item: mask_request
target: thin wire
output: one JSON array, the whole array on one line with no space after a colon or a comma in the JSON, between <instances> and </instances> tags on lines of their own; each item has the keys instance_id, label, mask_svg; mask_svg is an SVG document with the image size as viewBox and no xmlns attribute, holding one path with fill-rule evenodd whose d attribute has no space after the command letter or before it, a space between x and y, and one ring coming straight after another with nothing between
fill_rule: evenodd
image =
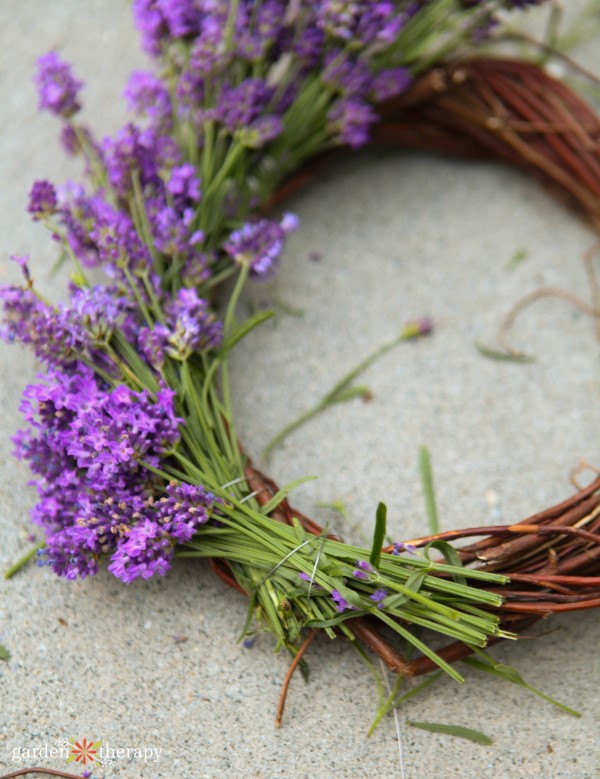
<instances>
[{"instance_id":1,"label":"thin wire","mask_svg":"<svg viewBox=\"0 0 600 779\"><path fill-rule=\"evenodd\" d=\"M237 478L230 481L223 485L221 485L221 489L225 489L229 487L244 481L248 481L248 478L244 476Z\"/></svg>"},{"instance_id":2,"label":"thin wire","mask_svg":"<svg viewBox=\"0 0 600 779\"><path fill-rule=\"evenodd\" d=\"M264 489L258 489L249 494L240 500L239 501L240 504L242 504L264 491Z\"/></svg>"},{"instance_id":3,"label":"thin wire","mask_svg":"<svg viewBox=\"0 0 600 779\"><path fill-rule=\"evenodd\" d=\"M293 549L278 562L267 574L259 586L261 586L274 574L276 570L298 551L305 546L311 544L314 539L310 538L303 542Z\"/></svg>"},{"instance_id":4,"label":"thin wire","mask_svg":"<svg viewBox=\"0 0 600 779\"><path fill-rule=\"evenodd\" d=\"M404 762L404 758L402 742L402 736L400 724L400 719L398 709L394 706L392 706L394 714L395 724L397 736L400 770L401 779L405 779ZM392 695L392 689L390 684L386 666L381 658L379 660L383 679L389 695Z\"/></svg>"}]
</instances>

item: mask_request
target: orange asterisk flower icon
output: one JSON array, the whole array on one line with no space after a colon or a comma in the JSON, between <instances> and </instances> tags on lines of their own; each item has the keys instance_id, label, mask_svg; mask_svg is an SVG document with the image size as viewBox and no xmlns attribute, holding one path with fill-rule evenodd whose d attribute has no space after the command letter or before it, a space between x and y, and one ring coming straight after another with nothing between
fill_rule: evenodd
<instances>
[{"instance_id":1,"label":"orange asterisk flower icon","mask_svg":"<svg viewBox=\"0 0 600 779\"><path fill-rule=\"evenodd\" d=\"M70 740L71 746L70 754L66 763L75 762L85 766L87 762L99 762L96 757L97 751L100 747L102 743L101 741L93 742L89 741L85 738L79 741L75 741L72 737Z\"/></svg>"}]
</instances>

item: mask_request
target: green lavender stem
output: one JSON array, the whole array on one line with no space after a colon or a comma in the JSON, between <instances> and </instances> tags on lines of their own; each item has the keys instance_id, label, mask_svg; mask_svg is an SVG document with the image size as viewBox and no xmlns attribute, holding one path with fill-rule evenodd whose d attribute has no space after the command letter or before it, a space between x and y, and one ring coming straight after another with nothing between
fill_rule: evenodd
<instances>
[{"instance_id":1,"label":"green lavender stem","mask_svg":"<svg viewBox=\"0 0 600 779\"><path fill-rule=\"evenodd\" d=\"M43 543L39 543L33 547L14 563L4 572L4 579L8 579L15 575L20 570L33 558L36 556L37 552L46 545Z\"/></svg>"},{"instance_id":2,"label":"green lavender stem","mask_svg":"<svg viewBox=\"0 0 600 779\"><path fill-rule=\"evenodd\" d=\"M271 439L263 451L263 459L268 462L273 450L294 431L324 411L330 406L351 400L357 397L365 397L369 390L365 387L350 387L353 381L379 359L404 341L419 337L422 333L415 325L411 324L406 326L396 338L379 347L364 359L335 384L333 388L321 398L315 406L304 412L286 426Z\"/></svg>"},{"instance_id":3,"label":"green lavender stem","mask_svg":"<svg viewBox=\"0 0 600 779\"><path fill-rule=\"evenodd\" d=\"M429 525L430 533L434 535L439 533L440 529L435 494L432 469L430 457L428 449L422 445L419 454L419 462L427 516Z\"/></svg>"}]
</instances>

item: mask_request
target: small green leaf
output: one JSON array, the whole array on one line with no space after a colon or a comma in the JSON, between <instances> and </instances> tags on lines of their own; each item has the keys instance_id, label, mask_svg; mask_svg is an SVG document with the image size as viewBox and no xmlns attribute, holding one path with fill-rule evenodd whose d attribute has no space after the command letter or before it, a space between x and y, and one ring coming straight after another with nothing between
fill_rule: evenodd
<instances>
[{"instance_id":1,"label":"small green leaf","mask_svg":"<svg viewBox=\"0 0 600 779\"><path fill-rule=\"evenodd\" d=\"M462 726L450 725L437 723L423 722L419 722L407 720L407 724L412 727L431 732L443 734L465 739L472 741L472 742L484 745L489 745L493 744L493 739L479 731Z\"/></svg>"},{"instance_id":2,"label":"small green leaf","mask_svg":"<svg viewBox=\"0 0 600 779\"><path fill-rule=\"evenodd\" d=\"M429 451L426 446L421 446L419 452L419 464L429 526L431 535L439 533L439 522L436 504L433 476Z\"/></svg>"},{"instance_id":3,"label":"small green leaf","mask_svg":"<svg viewBox=\"0 0 600 779\"><path fill-rule=\"evenodd\" d=\"M444 673L441 669L428 676L423 682L422 682L411 689L402 696L398 696L402 683L405 681L403 677L399 677L392 691L386 699L381 701L375 718L367 734L367 737L371 736L380 721L392 707L398 709L406 701L418 694L439 679Z\"/></svg>"},{"instance_id":4,"label":"small green leaf","mask_svg":"<svg viewBox=\"0 0 600 779\"><path fill-rule=\"evenodd\" d=\"M369 387L361 385L342 390L331 397L329 402L332 404L340 404L358 398L364 399L370 397L372 393Z\"/></svg>"},{"instance_id":5,"label":"small green leaf","mask_svg":"<svg viewBox=\"0 0 600 779\"><path fill-rule=\"evenodd\" d=\"M250 626L254 617L258 599L257 592L255 590L249 594L249 599L246 617L242 630L237 640L237 643L241 643L250 630Z\"/></svg>"},{"instance_id":6,"label":"small green leaf","mask_svg":"<svg viewBox=\"0 0 600 779\"><path fill-rule=\"evenodd\" d=\"M228 352L252 330L264 322L273 317L274 313L272 310L265 310L258 313L248 319L232 333L222 345L218 353L219 359L222 360Z\"/></svg>"},{"instance_id":7,"label":"small green leaf","mask_svg":"<svg viewBox=\"0 0 600 779\"><path fill-rule=\"evenodd\" d=\"M7 661L11 658L11 654L9 650L4 646L0 644L0 660Z\"/></svg>"},{"instance_id":8,"label":"small green leaf","mask_svg":"<svg viewBox=\"0 0 600 779\"><path fill-rule=\"evenodd\" d=\"M296 317L300 318L304 316L304 309L294 306L288 302L278 297L274 296L273 295L272 300L274 305L284 313L290 316Z\"/></svg>"},{"instance_id":9,"label":"small green leaf","mask_svg":"<svg viewBox=\"0 0 600 779\"><path fill-rule=\"evenodd\" d=\"M308 537L306 532L299 521L296 516L292 516L292 521L293 527L297 537L299 543L304 543Z\"/></svg>"},{"instance_id":10,"label":"small green leaf","mask_svg":"<svg viewBox=\"0 0 600 779\"><path fill-rule=\"evenodd\" d=\"M515 268L528 258L528 251L522 248L516 251L506 266L510 269L514 269Z\"/></svg>"},{"instance_id":11,"label":"small green leaf","mask_svg":"<svg viewBox=\"0 0 600 779\"><path fill-rule=\"evenodd\" d=\"M427 568L422 570L416 571L409 576L404 586L409 589L415 592L419 592L424 580L428 574Z\"/></svg>"},{"instance_id":12,"label":"small green leaf","mask_svg":"<svg viewBox=\"0 0 600 779\"><path fill-rule=\"evenodd\" d=\"M530 363L535 361L535 357L524 353L512 353L495 349L475 340L475 346L482 355L491 359L519 363Z\"/></svg>"},{"instance_id":13,"label":"small green leaf","mask_svg":"<svg viewBox=\"0 0 600 779\"><path fill-rule=\"evenodd\" d=\"M318 478L317 476L309 476L300 478L289 483L282 488L262 507L261 512L267 516L272 511L285 499L287 495L297 487L306 482L314 480Z\"/></svg>"},{"instance_id":14,"label":"small green leaf","mask_svg":"<svg viewBox=\"0 0 600 779\"><path fill-rule=\"evenodd\" d=\"M459 568L463 567L462 562L458 553L454 547L448 542L441 540L438 540L428 543L424 550L424 555L429 560L429 556L428 552L430 548L435 548L442 554L448 565L454 566ZM467 582L465 577L457 574L453 574L452 579L458 583L467 586Z\"/></svg>"},{"instance_id":15,"label":"small green leaf","mask_svg":"<svg viewBox=\"0 0 600 779\"><path fill-rule=\"evenodd\" d=\"M329 619L323 620L311 619L306 621L305 626L313 628L324 628L336 626L343 622L357 617L364 616L366 612L362 611L346 611L348 612L341 613Z\"/></svg>"},{"instance_id":16,"label":"small green leaf","mask_svg":"<svg viewBox=\"0 0 600 779\"><path fill-rule=\"evenodd\" d=\"M375 524L371 554L369 559L371 564L376 568L379 566L383 544L385 539L386 532L387 512L387 506L381 501L377 507Z\"/></svg>"},{"instance_id":17,"label":"small green leaf","mask_svg":"<svg viewBox=\"0 0 600 779\"><path fill-rule=\"evenodd\" d=\"M461 661L474 668L498 677L522 687L532 693L545 700L560 709L576 717L580 717L583 715L576 710L556 700L534 687L523 679L519 672L513 667L502 664L495 664L488 662L484 662L471 657L466 657Z\"/></svg>"}]
</instances>

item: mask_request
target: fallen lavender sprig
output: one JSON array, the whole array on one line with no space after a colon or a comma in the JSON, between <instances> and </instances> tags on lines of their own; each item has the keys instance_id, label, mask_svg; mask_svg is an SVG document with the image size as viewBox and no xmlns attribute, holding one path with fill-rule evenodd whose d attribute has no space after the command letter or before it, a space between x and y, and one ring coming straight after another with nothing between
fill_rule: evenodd
<instances>
[{"instance_id":1,"label":"fallen lavender sprig","mask_svg":"<svg viewBox=\"0 0 600 779\"><path fill-rule=\"evenodd\" d=\"M46 369L25 391L21 409L29 426L15 437L16 455L30 464L39 498L32 517L47 535L39 560L69 580L95 574L103 564L124 583L167 573L176 554L226 560L238 584L251 596L250 617L259 620L294 654L307 627L354 639L352 618L368 615L390 627L457 679L461 676L414 635L407 625L421 625L474 646L485 646L490 636L507 636L487 607L500 605L501 597L461 582L468 578L501 583L507 578L431 562L426 554L403 557L381 553L382 526L379 518L371 551L306 533L299 523L287 527L270 517L293 484L261 507L244 478L245 457L238 444L232 415L227 361L229 353L269 312L238 324L235 306L249 277L266 278L275 272L287 234L298 226L294 216L266 217L261 211L282 181L312 155L338 145L362 147L377 116L374 105L406 90L414 76L461 48L469 48L490 29L497 9L530 4L525 2L321 2L309 5L290 0L207 2L200 0L134 0L134 11L145 49L156 57L157 73L134 73L125 94L139 121L128 124L113 137L100 140L79 119L81 83L54 51L40 58L36 79L41 106L63 120L62 143L68 153L83 155L88 184L57 189L46 180L34 183L27 210L47 228L73 263L68 301L54 306L36 289L27 258L18 258L24 283L0 288L4 311L2 337L29 345ZM220 322L212 303L230 277L236 278ZM99 268L106 275L103 284L92 284Z\"/></svg>"}]
</instances>

